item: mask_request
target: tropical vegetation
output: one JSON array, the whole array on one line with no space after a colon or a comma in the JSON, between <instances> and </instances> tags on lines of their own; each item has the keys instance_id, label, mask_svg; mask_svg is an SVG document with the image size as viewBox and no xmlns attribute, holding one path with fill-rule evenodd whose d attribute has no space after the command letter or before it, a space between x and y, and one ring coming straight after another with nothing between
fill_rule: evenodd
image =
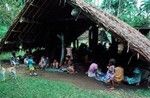
<instances>
[{"instance_id":1,"label":"tropical vegetation","mask_svg":"<svg viewBox=\"0 0 150 98\"><path fill-rule=\"evenodd\" d=\"M9 27L12 23L15 18L19 12L20 12L24 5L24 1L26 0L0 0L0 38L2 38L5 34Z\"/></svg>"},{"instance_id":2,"label":"tropical vegetation","mask_svg":"<svg viewBox=\"0 0 150 98\"><path fill-rule=\"evenodd\" d=\"M87 2L92 4L98 8L103 9L103 10L108 12L116 16L122 20L126 22L132 26L135 27L146 27L150 26L150 0L84 0ZM100 3L102 4L99 4Z\"/></svg>"}]
</instances>

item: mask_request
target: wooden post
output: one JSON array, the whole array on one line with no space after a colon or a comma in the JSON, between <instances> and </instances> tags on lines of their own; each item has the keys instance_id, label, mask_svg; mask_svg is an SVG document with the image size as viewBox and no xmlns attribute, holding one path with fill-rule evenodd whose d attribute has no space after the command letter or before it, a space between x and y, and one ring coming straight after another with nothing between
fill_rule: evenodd
<instances>
[{"instance_id":1,"label":"wooden post","mask_svg":"<svg viewBox=\"0 0 150 98\"><path fill-rule=\"evenodd\" d=\"M88 38L89 42L89 48L92 48L92 32L91 28L90 28L88 36L89 40Z\"/></svg>"},{"instance_id":2,"label":"wooden post","mask_svg":"<svg viewBox=\"0 0 150 98\"><path fill-rule=\"evenodd\" d=\"M73 48L76 48L76 41L74 39L73 44Z\"/></svg>"},{"instance_id":3,"label":"wooden post","mask_svg":"<svg viewBox=\"0 0 150 98\"><path fill-rule=\"evenodd\" d=\"M79 48L79 40L78 39L76 40L77 48Z\"/></svg>"},{"instance_id":4,"label":"wooden post","mask_svg":"<svg viewBox=\"0 0 150 98\"><path fill-rule=\"evenodd\" d=\"M89 31L89 47L92 49L94 49L96 46L98 42L98 27L94 26L92 26Z\"/></svg>"},{"instance_id":5,"label":"wooden post","mask_svg":"<svg viewBox=\"0 0 150 98\"><path fill-rule=\"evenodd\" d=\"M62 65L64 58L65 47L64 42L64 34L62 33L59 35L56 36L61 40L61 52L60 63L60 67Z\"/></svg>"},{"instance_id":6,"label":"wooden post","mask_svg":"<svg viewBox=\"0 0 150 98\"><path fill-rule=\"evenodd\" d=\"M92 32L93 30L92 35L93 35L92 44L92 49L93 49L97 46L98 40L98 27L94 26L93 25Z\"/></svg>"}]
</instances>

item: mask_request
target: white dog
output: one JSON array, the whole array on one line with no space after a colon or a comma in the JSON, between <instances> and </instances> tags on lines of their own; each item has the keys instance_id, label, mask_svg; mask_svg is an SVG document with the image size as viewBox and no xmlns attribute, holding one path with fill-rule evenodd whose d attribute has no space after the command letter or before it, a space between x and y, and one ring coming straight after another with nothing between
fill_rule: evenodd
<instances>
[{"instance_id":1,"label":"white dog","mask_svg":"<svg viewBox=\"0 0 150 98\"><path fill-rule=\"evenodd\" d=\"M6 69L0 65L0 74L2 78L2 81L5 81L6 77L6 73L8 73L9 76L15 79L16 79L17 75L16 74L16 70L15 66L7 68Z\"/></svg>"}]
</instances>

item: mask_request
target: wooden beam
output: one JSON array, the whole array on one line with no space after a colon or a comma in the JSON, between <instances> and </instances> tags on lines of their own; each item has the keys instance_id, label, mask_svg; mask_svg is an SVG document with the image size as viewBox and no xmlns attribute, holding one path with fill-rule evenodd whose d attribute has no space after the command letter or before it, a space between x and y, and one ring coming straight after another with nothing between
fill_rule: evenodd
<instances>
[{"instance_id":1,"label":"wooden beam","mask_svg":"<svg viewBox=\"0 0 150 98\"><path fill-rule=\"evenodd\" d=\"M13 32L20 32L21 33L23 31L14 30L10 30Z\"/></svg>"},{"instance_id":2,"label":"wooden beam","mask_svg":"<svg viewBox=\"0 0 150 98\"><path fill-rule=\"evenodd\" d=\"M39 8L39 6L33 4L33 3L29 4L34 7Z\"/></svg>"},{"instance_id":3,"label":"wooden beam","mask_svg":"<svg viewBox=\"0 0 150 98\"><path fill-rule=\"evenodd\" d=\"M35 17L39 12L44 5L47 1L48 0L45 0L40 7L39 9L38 7L38 9L34 14L33 18L35 18Z\"/></svg>"},{"instance_id":4,"label":"wooden beam","mask_svg":"<svg viewBox=\"0 0 150 98\"><path fill-rule=\"evenodd\" d=\"M89 31L88 37L89 43L89 48L93 47L92 46L92 33L90 29Z\"/></svg>"},{"instance_id":5,"label":"wooden beam","mask_svg":"<svg viewBox=\"0 0 150 98\"><path fill-rule=\"evenodd\" d=\"M43 24L39 22L38 22L33 19L25 18L26 17L21 17L19 21L21 23L25 22L26 23L40 24Z\"/></svg>"},{"instance_id":6,"label":"wooden beam","mask_svg":"<svg viewBox=\"0 0 150 98\"><path fill-rule=\"evenodd\" d=\"M45 14L51 12L52 10L48 10L50 9L56 6L57 5L57 1L59 0L55 0L55 3L53 0L49 0L49 1L45 7L44 5L44 8L41 7L40 9L44 9L43 12L42 12L35 18L39 18L43 13ZM49 7L49 8L47 11L46 7ZM48 4L50 4L50 7L49 6ZM45 12L46 11L48 12ZM56 11L55 10L55 12L56 12ZM48 14L48 16L49 16L49 15ZM34 15L34 17L35 17L35 16Z\"/></svg>"},{"instance_id":7,"label":"wooden beam","mask_svg":"<svg viewBox=\"0 0 150 98\"><path fill-rule=\"evenodd\" d=\"M98 27L97 26L93 26L93 27L92 31L93 29L92 33L93 37L92 42L92 49L93 49L97 46L98 42Z\"/></svg>"}]
</instances>

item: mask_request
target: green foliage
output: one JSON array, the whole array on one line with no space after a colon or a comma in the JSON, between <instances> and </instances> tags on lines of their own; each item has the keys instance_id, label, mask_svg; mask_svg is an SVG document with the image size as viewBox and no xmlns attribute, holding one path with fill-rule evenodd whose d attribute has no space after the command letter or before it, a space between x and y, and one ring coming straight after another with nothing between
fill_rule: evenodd
<instances>
[{"instance_id":1,"label":"green foliage","mask_svg":"<svg viewBox=\"0 0 150 98\"><path fill-rule=\"evenodd\" d=\"M145 13L150 14L150 0L145 0L141 1L144 3L141 5L141 10L147 12Z\"/></svg>"},{"instance_id":2,"label":"green foliage","mask_svg":"<svg viewBox=\"0 0 150 98\"><path fill-rule=\"evenodd\" d=\"M12 56L11 53L12 52L4 52L0 54L0 60L10 60L11 56ZM16 56L23 56L25 53L25 51L17 51L16 54Z\"/></svg>"},{"instance_id":3,"label":"green foliage","mask_svg":"<svg viewBox=\"0 0 150 98\"><path fill-rule=\"evenodd\" d=\"M9 52L7 53L1 53L0 56L0 60L9 60L11 56L11 53Z\"/></svg>"},{"instance_id":4,"label":"green foliage","mask_svg":"<svg viewBox=\"0 0 150 98\"><path fill-rule=\"evenodd\" d=\"M0 85L0 94L1 98L148 98L150 95L149 90L143 89L142 91L141 89L132 91L133 90L127 91L119 89L121 90L118 90L111 91L105 90L95 90L83 89L79 88L72 84L65 81L58 81L48 80L38 77L29 77L21 75L16 79L18 80L6 80L5 82L1 82Z\"/></svg>"},{"instance_id":5,"label":"green foliage","mask_svg":"<svg viewBox=\"0 0 150 98\"><path fill-rule=\"evenodd\" d=\"M0 0L0 38L2 38L6 32L8 28L12 23L15 18L23 7L23 1L25 0Z\"/></svg>"},{"instance_id":6,"label":"green foliage","mask_svg":"<svg viewBox=\"0 0 150 98\"><path fill-rule=\"evenodd\" d=\"M0 38L4 37L5 33L7 30L8 29L7 26L2 26L4 25L0 26Z\"/></svg>"},{"instance_id":7,"label":"green foliage","mask_svg":"<svg viewBox=\"0 0 150 98\"><path fill-rule=\"evenodd\" d=\"M100 8L107 12L112 14L116 16L122 20L126 22L132 26L135 27L146 27L150 26L150 0L143 0L141 3L141 5L138 5L138 1L136 0L99 0L104 2L96 2L96 0L85 0L85 2L89 3L97 7L98 8ZM97 3L103 3L101 4L95 4ZM100 6L97 6L98 5Z\"/></svg>"}]
</instances>

